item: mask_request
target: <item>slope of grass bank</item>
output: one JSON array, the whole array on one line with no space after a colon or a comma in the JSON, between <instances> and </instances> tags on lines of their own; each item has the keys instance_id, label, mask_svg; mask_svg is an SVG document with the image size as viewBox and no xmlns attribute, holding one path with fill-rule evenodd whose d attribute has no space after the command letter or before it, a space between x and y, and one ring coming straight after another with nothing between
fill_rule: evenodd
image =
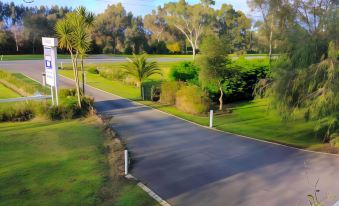
<instances>
[{"instance_id":1,"label":"slope of grass bank","mask_svg":"<svg viewBox=\"0 0 339 206\"><path fill-rule=\"evenodd\" d=\"M43 120L34 120L29 122L15 123L0 123L0 205L99 205L105 202L101 189L106 184L107 178L107 162L104 151L104 138L95 118L90 119L51 122ZM125 182L118 185L111 185L119 191L128 188L132 188L138 193L136 194L130 191L122 192L117 195L113 202L119 202L122 197L136 195L137 198L130 197L130 204L119 204L123 206L131 205L142 206L155 205L154 201L144 193L134 184Z\"/></svg>"},{"instance_id":2,"label":"slope of grass bank","mask_svg":"<svg viewBox=\"0 0 339 206\"><path fill-rule=\"evenodd\" d=\"M289 122L282 122L280 117L276 112L267 110L267 100L256 100L250 102L240 103L232 105L232 112L228 114L217 114L214 119L214 126L218 129L225 131L248 136L259 139L271 141L303 148L319 148L322 142L314 136L313 131L316 122L305 122L302 117L301 117ZM209 126L209 117L205 116L200 116L188 114L180 111L175 106L162 105L156 102L144 101L140 101L140 93L138 88L126 85L119 81L110 81L96 74L88 74L87 79L87 83L92 86L117 95L130 99L135 100L152 107L205 126ZM73 79L71 71L60 71L61 74Z\"/></svg>"},{"instance_id":3,"label":"slope of grass bank","mask_svg":"<svg viewBox=\"0 0 339 206\"><path fill-rule=\"evenodd\" d=\"M20 97L20 95L10 89L6 87L2 84L0 84L0 99L14 98L19 97Z\"/></svg>"}]
</instances>

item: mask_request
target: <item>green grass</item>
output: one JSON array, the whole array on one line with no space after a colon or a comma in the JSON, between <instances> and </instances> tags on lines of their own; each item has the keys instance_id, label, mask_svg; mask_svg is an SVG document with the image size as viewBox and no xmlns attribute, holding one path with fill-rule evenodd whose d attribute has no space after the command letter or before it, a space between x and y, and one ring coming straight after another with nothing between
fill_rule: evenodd
<instances>
[{"instance_id":1,"label":"green grass","mask_svg":"<svg viewBox=\"0 0 339 206\"><path fill-rule=\"evenodd\" d=\"M103 139L99 129L89 124L75 120L73 121L51 122L37 121L21 123L0 123L0 159L1 163L0 172L0 205L93 205L97 199L96 194L100 187L104 179L103 175L105 159L101 152L101 147Z\"/></svg>"},{"instance_id":2,"label":"green grass","mask_svg":"<svg viewBox=\"0 0 339 206\"><path fill-rule=\"evenodd\" d=\"M104 150L104 137L101 132L101 129L96 126L97 122L91 119L62 121L53 122L42 120L34 120L29 122L15 123L0 123L0 206L15 205L99 205L102 203L98 196L100 190L104 185L106 178L107 165ZM134 183L123 181L116 190L120 191L114 202L121 206L127 206L131 205L140 206L149 206L156 205L155 201L151 198L138 187Z\"/></svg>"},{"instance_id":3,"label":"green grass","mask_svg":"<svg viewBox=\"0 0 339 206\"><path fill-rule=\"evenodd\" d=\"M271 141L303 148L320 147L321 141L314 136L313 131L316 122L305 122L302 117L296 118L295 120L288 122L283 122L276 112L267 110L267 100L256 100L250 102L237 104L233 105L233 112L229 114L217 115L214 120L214 126L218 129L239 134L248 136L259 139ZM148 101L140 101L139 89L135 87L126 85L118 81L111 81L95 74L88 74L87 78L88 84L95 87L103 90L129 99L136 100L142 103L177 116L197 123L202 125L209 126L209 118L206 116L200 116L187 114L180 111L174 106L163 105ZM61 74L71 78L73 77L72 72L63 70Z\"/></svg>"},{"instance_id":4,"label":"green grass","mask_svg":"<svg viewBox=\"0 0 339 206\"><path fill-rule=\"evenodd\" d=\"M43 54L25 54L21 55L3 55L2 61L7 61L24 60L42 60L43 58ZM70 57L69 55L65 54L58 54L58 59L69 59ZM0 56L0 61L1 59L1 54Z\"/></svg>"},{"instance_id":5,"label":"green grass","mask_svg":"<svg viewBox=\"0 0 339 206\"><path fill-rule=\"evenodd\" d=\"M43 58L43 54L24 54L22 55L3 55L2 60L2 61L6 61L25 60L42 60ZM150 54L149 57L152 58L190 58L193 56L189 55L160 55L156 54L154 55ZM133 55L123 55L105 54L101 54L108 57L132 57ZM66 54L58 54L58 59L70 59L70 55ZM90 56L87 58L91 58L91 55ZM1 54L0 56L0 61L1 59ZM92 56L96 56L97 55L92 55Z\"/></svg>"},{"instance_id":6,"label":"green grass","mask_svg":"<svg viewBox=\"0 0 339 206\"><path fill-rule=\"evenodd\" d=\"M20 97L20 95L10 89L6 87L2 84L0 84L0 99L14 98L19 97Z\"/></svg>"}]
</instances>

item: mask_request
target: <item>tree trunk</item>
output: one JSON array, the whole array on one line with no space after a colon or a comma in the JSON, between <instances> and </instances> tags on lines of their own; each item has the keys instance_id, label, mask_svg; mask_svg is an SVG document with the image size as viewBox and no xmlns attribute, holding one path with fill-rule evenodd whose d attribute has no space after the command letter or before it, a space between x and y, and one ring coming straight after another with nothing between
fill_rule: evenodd
<instances>
[{"instance_id":1,"label":"tree trunk","mask_svg":"<svg viewBox=\"0 0 339 206\"><path fill-rule=\"evenodd\" d=\"M196 49L194 45L192 44L191 43L192 47L192 50L193 60L195 60L196 53Z\"/></svg>"},{"instance_id":2,"label":"tree trunk","mask_svg":"<svg viewBox=\"0 0 339 206\"><path fill-rule=\"evenodd\" d=\"M79 81L77 67L77 54L74 56L72 52L70 50L72 61L73 71L74 73L75 83L77 95L78 103L78 105L81 109L81 101L80 92Z\"/></svg>"},{"instance_id":3,"label":"tree trunk","mask_svg":"<svg viewBox=\"0 0 339 206\"><path fill-rule=\"evenodd\" d=\"M222 111L223 109L223 94L224 94L221 86L219 86L220 93L219 102L219 110Z\"/></svg>"},{"instance_id":4,"label":"tree trunk","mask_svg":"<svg viewBox=\"0 0 339 206\"><path fill-rule=\"evenodd\" d=\"M273 32L273 22L270 29L269 44L269 68L271 68L272 54L272 46Z\"/></svg>"},{"instance_id":5,"label":"tree trunk","mask_svg":"<svg viewBox=\"0 0 339 206\"><path fill-rule=\"evenodd\" d=\"M84 65L84 61L82 56L81 59L81 64L82 78L82 86L83 92L82 90L84 96L85 94L85 76Z\"/></svg>"}]
</instances>

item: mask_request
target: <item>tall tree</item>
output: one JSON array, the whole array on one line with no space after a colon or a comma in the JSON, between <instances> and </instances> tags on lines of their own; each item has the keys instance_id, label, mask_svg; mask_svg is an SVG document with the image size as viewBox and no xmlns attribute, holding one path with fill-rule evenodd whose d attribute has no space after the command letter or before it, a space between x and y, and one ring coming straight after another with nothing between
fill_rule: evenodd
<instances>
[{"instance_id":1,"label":"tall tree","mask_svg":"<svg viewBox=\"0 0 339 206\"><path fill-rule=\"evenodd\" d=\"M213 3L213 1L205 1L201 4L190 5L184 0L180 0L177 4L172 2L164 5L167 15L167 19L168 23L176 28L181 32L182 32L192 47L193 59L195 58L197 49L199 48L200 39L206 28L210 23L212 19L211 11L213 13L213 9L209 7L211 5L208 3Z\"/></svg>"},{"instance_id":2,"label":"tall tree","mask_svg":"<svg viewBox=\"0 0 339 206\"><path fill-rule=\"evenodd\" d=\"M219 110L223 110L223 101L225 90L227 90L227 85L225 85L226 81L234 77L237 72L231 65L231 61L228 57L228 53L231 46L227 39L220 39L214 36L210 36L203 40L203 43L201 47L202 55L198 60L201 70L199 76L202 83L203 87L208 88L211 90L219 90L220 94L219 99Z\"/></svg>"},{"instance_id":3,"label":"tall tree","mask_svg":"<svg viewBox=\"0 0 339 206\"><path fill-rule=\"evenodd\" d=\"M83 55L89 48L90 42L91 42L89 29L88 28L88 20L82 12L81 14L81 8L76 12L68 13L64 19L58 21L55 27L56 34L59 40L59 47L66 50L70 53L72 61L73 73L74 75L79 107L81 107L81 95L79 82L78 67L78 60L79 56Z\"/></svg>"}]
</instances>

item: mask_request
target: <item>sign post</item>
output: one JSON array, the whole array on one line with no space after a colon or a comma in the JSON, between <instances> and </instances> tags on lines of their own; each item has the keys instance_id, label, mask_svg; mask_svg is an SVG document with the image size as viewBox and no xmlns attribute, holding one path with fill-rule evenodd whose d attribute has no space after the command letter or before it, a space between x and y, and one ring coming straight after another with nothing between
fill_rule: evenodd
<instances>
[{"instance_id":1,"label":"sign post","mask_svg":"<svg viewBox=\"0 0 339 206\"><path fill-rule=\"evenodd\" d=\"M52 104L56 103L57 106L59 104L58 93L58 75L57 54L57 50L58 42L57 38L54 38L42 37L42 43L44 47L44 64L45 72L46 84L51 86L51 88ZM55 99L54 96L54 90L55 92Z\"/></svg>"}]
</instances>

